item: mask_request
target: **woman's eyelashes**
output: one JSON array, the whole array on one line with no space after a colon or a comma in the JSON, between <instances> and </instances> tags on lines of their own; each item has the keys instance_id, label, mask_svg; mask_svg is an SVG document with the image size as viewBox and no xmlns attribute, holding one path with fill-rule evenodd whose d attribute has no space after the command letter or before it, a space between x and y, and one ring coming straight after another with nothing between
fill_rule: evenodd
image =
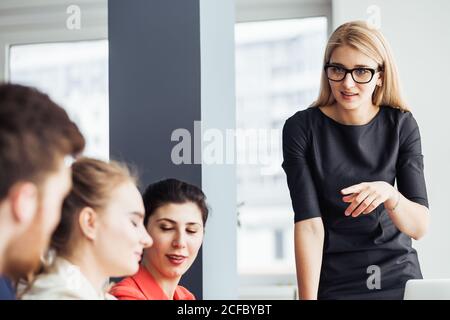
<instances>
[{"instance_id":1,"label":"woman's eyelashes","mask_svg":"<svg viewBox=\"0 0 450 320\"><path fill-rule=\"evenodd\" d=\"M363 68L357 68L359 69L355 69L356 73L358 76L362 76L368 73L369 73L371 72L367 70L369 69Z\"/></svg>"},{"instance_id":2,"label":"woman's eyelashes","mask_svg":"<svg viewBox=\"0 0 450 320\"><path fill-rule=\"evenodd\" d=\"M160 229L163 231L167 231L166 232L170 231L175 230L175 227L173 226L164 225L160 225ZM198 232L198 230L193 228L186 228L186 232L192 234L194 234Z\"/></svg>"},{"instance_id":3,"label":"woman's eyelashes","mask_svg":"<svg viewBox=\"0 0 450 320\"><path fill-rule=\"evenodd\" d=\"M143 225L144 219L144 214L137 212L132 212L129 214L129 218L131 223L135 228L140 228L141 226L145 226Z\"/></svg>"},{"instance_id":4,"label":"woman's eyelashes","mask_svg":"<svg viewBox=\"0 0 450 320\"><path fill-rule=\"evenodd\" d=\"M144 226L143 223L143 219L132 219L130 220L133 226L137 228L142 227L140 226Z\"/></svg>"},{"instance_id":5,"label":"woman's eyelashes","mask_svg":"<svg viewBox=\"0 0 450 320\"><path fill-rule=\"evenodd\" d=\"M160 229L164 231L168 231L173 230L173 227L168 225L162 224L160 225Z\"/></svg>"}]
</instances>

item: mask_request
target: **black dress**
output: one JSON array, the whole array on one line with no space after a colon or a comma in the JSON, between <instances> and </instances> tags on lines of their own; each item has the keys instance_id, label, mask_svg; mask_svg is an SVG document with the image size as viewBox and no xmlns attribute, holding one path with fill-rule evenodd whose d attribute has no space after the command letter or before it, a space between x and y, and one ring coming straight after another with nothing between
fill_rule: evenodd
<instances>
[{"instance_id":1,"label":"black dress","mask_svg":"<svg viewBox=\"0 0 450 320\"><path fill-rule=\"evenodd\" d=\"M422 276L416 251L411 247L411 238L398 230L391 220L382 204L369 214L354 218L343 213L349 204L342 201L341 189L363 182L385 181L393 185L396 178L398 190L410 200L428 207L427 195L423 171L423 160L419 130L415 120L410 112L405 112L382 105L374 118L366 125L345 125L337 122L327 116L316 106L296 113L286 121L283 130L283 168L286 172L288 185L295 215L295 222L314 217L322 217L325 230L325 239L318 295L318 299L402 299L406 281L410 279L420 279ZM379 287L374 288L371 277L373 270L371 266L379 267L380 275Z\"/></svg>"}]
</instances>

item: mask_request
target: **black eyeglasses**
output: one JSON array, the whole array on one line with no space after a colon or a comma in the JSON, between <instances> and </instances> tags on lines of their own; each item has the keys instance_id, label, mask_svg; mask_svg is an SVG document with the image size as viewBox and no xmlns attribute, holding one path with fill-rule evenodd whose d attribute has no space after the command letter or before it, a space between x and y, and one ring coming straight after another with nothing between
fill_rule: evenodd
<instances>
[{"instance_id":1,"label":"black eyeglasses","mask_svg":"<svg viewBox=\"0 0 450 320\"><path fill-rule=\"evenodd\" d=\"M375 69L371 68L363 67L359 67L351 69L347 69L342 66L333 64L325 64L324 69L328 79L332 81L342 81L346 77L347 73L351 74L353 80L357 83L362 84L369 83L372 79L375 73L383 70L379 67Z\"/></svg>"}]
</instances>

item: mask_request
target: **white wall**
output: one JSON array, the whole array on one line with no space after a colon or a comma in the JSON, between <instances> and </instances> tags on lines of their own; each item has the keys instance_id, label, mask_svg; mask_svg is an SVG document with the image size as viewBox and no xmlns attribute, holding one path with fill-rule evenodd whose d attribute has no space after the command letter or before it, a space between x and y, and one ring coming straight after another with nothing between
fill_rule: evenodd
<instances>
[{"instance_id":1,"label":"white wall","mask_svg":"<svg viewBox=\"0 0 450 320\"><path fill-rule=\"evenodd\" d=\"M405 95L420 128L425 165L425 171L431 215L431 226L428 234L414 245L418 250L424 278L450 278L450 209L448 203L450 188L450 105L448 96L450 79L450 0L333 0L332 5L334 28L349 20L365 20L371 15L366 11L369 6L376 5L380 8L381 30L391 44L398 66Z\"/></svg>"},{"instance_id":2,"label":"white wall","mask_svg":"<svg viewBox=\"0 0 450 320\"><path fill-rule=\"evenodd\" d=\"M226 129L235 129L235 123L234 28L234 0L220 1L200 0L201 70L201 110L202 130L217 129L224 134ZM238 293L238 285L236 251L237 214L236 199L236 173L234 164L204 164L202 166L202 188L208 198L208 202L212 210L207 222L203 250L203 299L237 299Z\"/></svg>"},{"instance_id":3,"label":"white wall","mask_svg":"<svg viewBox=\"0 0 450 320\"><path fill-rule=\"evenodd\" d=\"M236 4L236 21L239 22L256 21L282 19L291 19L308 17L325 16L329 19L331 16L331 0L235 0Z\"/></svg>"}]
</instances>

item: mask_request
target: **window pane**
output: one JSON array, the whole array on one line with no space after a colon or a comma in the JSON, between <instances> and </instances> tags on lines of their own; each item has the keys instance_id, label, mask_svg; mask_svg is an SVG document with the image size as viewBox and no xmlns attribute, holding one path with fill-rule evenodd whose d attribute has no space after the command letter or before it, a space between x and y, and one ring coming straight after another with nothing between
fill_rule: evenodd
<instances>
[{"instance_id":1,"label":"window pane","mask_svg":"<svg viewBox=\"0 0 450 320\"><path fill-rule=\"evenodd\" d=\"M297 111L308 107L317 96L319 88L323 53L327 36L327 20L323 17L316 18L240 23L236 25L236 83L237 105L237 127L244 130L253 129L263 129L253 144L245 143L244 139L237 139L237 158L248 152L255 152L258 160L256 164L247 163L237 165L239 210L238 249L238 266L240 275L270 274L277 275L295 274L295 267L293 233L293 214L285 175L281 167L282 160L281 133L285 120Z\"/></svg>"},{"instance_id":2,"label":"window pane","mask_svg":"<svg viewBox=\"0 0 450 320\"><path fill-rule=\"evenodd\" d=\"M107 160L109 156L109 121L108 98L108 43L106 39L96 41L70 42L22 45L15 45L10 48L10 82L33 86L46 93L67 111L72 120L76 122L85 137L87 142L84 155Z\"/></svg>"}]
</instances>

